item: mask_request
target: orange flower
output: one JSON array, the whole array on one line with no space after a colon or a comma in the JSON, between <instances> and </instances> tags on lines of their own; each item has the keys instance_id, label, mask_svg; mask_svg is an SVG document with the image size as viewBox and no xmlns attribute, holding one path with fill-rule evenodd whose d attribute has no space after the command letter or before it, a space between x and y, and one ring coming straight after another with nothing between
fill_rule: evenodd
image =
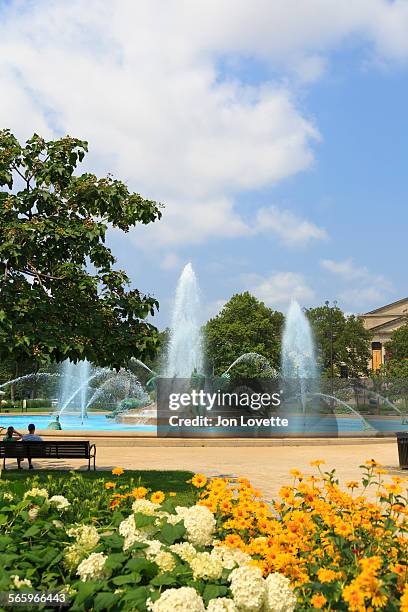
<instances>
[{"instance_id":1,"label":"orange flower","mask_svg":"<svg viewBox=\"0 0 408 612\"><path fill-rule=\"evenodd\" d=\"M111 482L106 482L104 486L106 490L107 489L111 489L115 487L116 486L115 483Z\"/></svg>"},{"instance_id":2,"label":"orange flower","mask_svg":"<svg viewBox=\"0 0 408 612\"><path fill-rule=\"evenodd\" d=\"M192 485L197 488L201 488L205 486L207 482L207 479L205 475L199 473L194 475L191 481Z\"/></svg>"},{"instance_id":3,"label":"orange flower","mask_svg":"<svg viewBox=\"0 0 408 612\"><path fill-rule=\"evenodd\" d=\"M150 498L150 499L153 503L160 504L164 501L165 497L165 494L161 491L157 491L153 493L152 494Z\"/></svg>"},{"instance_id":4,"label":"orange flower","mask_svg":"<svg viewBox=\"0 0 408 612\"><path fill-rule=\"evenodd\" d=\"M120 467L114 467L116 468L112 469L112 474L115 475L119 476L123 474L124 473L124 469Z\"/></svg>"},{"instance_id":5,"label":"orange flower","mask_svg":"<svg viewBox=\"0 0 408 612\"><path fill-rule=\"evenodd\" d=\"M113 499L115 500L111 501L110 505L110 509L113 509L119 505L120 503L119 499Z\"/></svg>"},{"instance_id":6,"label":"orange flower","mask_svg":"<svg viewBox=\"0 0 408 612\"><path fill-rule=\"evenodd\" d=\"M148 492L148 489L142 486L141 486L134 488L131 493L132 496L137 499L141 499L145 497Z\"/></svg>"},{"instance_id":7,"label":"orange flower","mask_svg":"<svg viewBox=\"0 0 408 612\"><path fill-rule=\"evenodd\" d=\"M316 593L311 599L311 603L315 609L319 609L323 608L323 607L327 601L326 597L321 593Z\"/></svg>"}]
</instances>

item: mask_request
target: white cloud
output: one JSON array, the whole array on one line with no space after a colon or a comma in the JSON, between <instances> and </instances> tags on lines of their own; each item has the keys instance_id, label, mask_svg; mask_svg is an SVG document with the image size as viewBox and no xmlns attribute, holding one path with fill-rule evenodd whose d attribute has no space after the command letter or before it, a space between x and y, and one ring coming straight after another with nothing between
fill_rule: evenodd
<instances>
[{"instance_id":1,"label":"white cloud","mask_svg":"<svg viewBox=\"0 0 408 612\"><path fill-rule=\"evenodd\" d=\"M247 281L249 281L248 288L256 297L270 306L275 307L280 307L288 305L293 298L302 303L308 302L315 297L314 291L308 285L304 276L301 274L293 272L277 272L266 278L256 276L247 277Z\"/></svg>"},{"instance_id":2,"label":"white cloud","mask_svg":"<svg viewBox=\"0 0 408 612\"><path fill-rule=\"evenodd\" d=\"M165 270L171 270L176 268L180 268L181 264L181 260L179 256L177 254L169 252L164 255L160 262L160 267Z\"/></svg>"},{"instance_id":3,"label":"white cloud","mask_svg":"<svg viewBox=\"0 0 408 612\"><path fill-rule=\"evenodd\" d=\"M392 283L383 275L370 272L367 267L355 265L352 258L340 261L325 259L320 262L321 266L347 283L347 288L339 292L339 298L349 306L356 306L361 310L365 305L378 303L385 299L387 295L392 289Z\"/></svg>"},{"instance_id":4,"label":"white cloud","mask_svg":"<svg viewBox=\"0 0 408 612\"><path fill-rule=\"evenodd\" d=\"M262 188L308 168L313 162L313 143L318 137L317 128L298 105L294 89L296 82L314 82L327 70L329 53L347 40L366 44L370 54L384 61L406 61L408 54L408 2L380 0L354 0L351 4L332 0L257 0L256 9L250 0L197 0L193 2L146 0L88 1L85 7L81 0L38 0L28 3L17 2L2 8L0 47L0 91L0 119L21 137L37 132L47 135L66 132L89 139L92 153L89 163L100 173L110 170L126 180L134 189L168 203L156 237L162 245L175 245L179 230L184 244L201 242L209 236L240 236L249 231L235 208L234 197L241 190ZM221 77L219 59L229 58L239 63L243 56L267 62L283 76L277 81L268 81L249 87L238 77ZM322 239L321 230L305 222L302 235ZM277 230L284 242L291 242L282 230Z\"/></svg>"},{"instance_id":5,"label":"white cloud","mask_svg":"<svg viewBox=\"0 0 408 612\"><path fill-rule=\"evenodd\" d=\"M256 221L256 229L260 232L271 232L278 236L285 245L292 246L304 245L312 240L327 240L327 235L326 231L309 221L301 218L288 210L283 210L273 206L268 208L263 208L258 211Z\"/></svg>"},{"instance_id":6,"label":"white cloud","mask_svg":"<svg viewBox=\"0 0 408 612\"><path fill-rule=\"evenodd\" d=\"M359 267L354 264L352 259L350 258L342 261L338 261L327 259L321 260L321 266L332 273L339 276L348 281L358 279L370 279L371 275L366 267Z\"/></svg>"}]
</instances>

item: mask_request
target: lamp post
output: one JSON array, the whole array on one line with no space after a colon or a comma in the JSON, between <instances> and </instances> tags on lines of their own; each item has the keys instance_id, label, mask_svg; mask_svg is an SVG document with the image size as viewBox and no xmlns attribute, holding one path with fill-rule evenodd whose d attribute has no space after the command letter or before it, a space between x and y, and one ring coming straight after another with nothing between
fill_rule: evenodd
<instances>
[{"instance_id":1,"label":"lamp post","mask_svg":"<svg viewBox=\"0 0 408 612\"><path fill-rule=\"evenodd\" d=\"M334 299L332 307L328 299L325 302L326 307L329 308L330 344L330 365L331 387L331 397L334 393L334 366L333 345L334 338L333 329L333 312L337 305L337 301ZM331 405L333 408L333 399L331 399Z\"/></svg>"}]
</instances>

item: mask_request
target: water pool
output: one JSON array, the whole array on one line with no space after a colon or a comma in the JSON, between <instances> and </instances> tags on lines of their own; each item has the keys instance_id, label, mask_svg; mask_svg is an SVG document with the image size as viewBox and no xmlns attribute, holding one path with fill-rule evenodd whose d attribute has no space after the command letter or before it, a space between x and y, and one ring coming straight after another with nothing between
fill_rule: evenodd
<instances>
[{"instance_id":1,"label":"water pool","mask_svg":"<svg viewBox=\"0 0 408 612\"><path fill-rule=\"evenodd\" d=\"M402 418L380 418L371 416L366 418L366 423L355 417L326 417L310 419L309 426L305 426L307 431L325 434L358 434L364 432L366 434L379 432L380 433L391 434L396 431L408 431L408 424L403 422ZM105 414L91 413L82 423L78 416L62 414L60 421L63 430L79 431L134 432L148 435L155 434L157 430L156 426L151 424L133 424L118 422L107 418ZM41 415L26 414L22 415L0 415L0 427L7 427L11 425L18 431L25 434L29 423L34 423L38 430L46 430L48 425L54 418L49 415ZM290 426L285 431L292 434L303 431L303 417L291 415L290 420ZM236 432L238 437L240 433L239 429L229 428L230 435ZM258 428L258 435L263 433L267 434L268 429ZM211 432L214 428L208 428ZM281 429L280 435L284 434Z\"/></svg>"},{"instance_id":2,"label":"water pool","mask_svg":"<svg viewBox=\"0 0 408 612\"><path fill-rule=\"evenodd\" d=\"M125 423L117 423L114 419L109 419L103 414L91 414L84 420L83 425L77 416L64 414L60 418L60 422L63 430L112 431L116 432L123 431L156 432L156 427L153 425L133 425ZM29 423L34 423L37 430L46 430L49 423L54 420L52 416L48 415L41 415L26 414L20 415L0 416L0 427L7 427L11 425L21 433L25 433Z\"/></svg>"}]
</instances>

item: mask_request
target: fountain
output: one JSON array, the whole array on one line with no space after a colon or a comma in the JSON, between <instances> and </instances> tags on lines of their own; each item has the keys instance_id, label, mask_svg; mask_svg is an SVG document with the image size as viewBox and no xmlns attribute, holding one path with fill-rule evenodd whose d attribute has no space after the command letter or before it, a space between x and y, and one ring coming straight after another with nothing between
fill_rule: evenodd
<instances>
[{"instance_id":1,"label":"fountain","mask_svg":"<svg viewBox=\"0 0 408 612\"><path fill-rule=\"evenodd\" d=\"M82 423L87 416L86 409L89 388L89 382L99 374L99 371L91 375L90 372L91 368L90 364L86 359L75 363L69 360L65 360L62 365L60 392L59 393L59 414L61 415L64 411L73 410L79 413L81 418Z\"/></svg>"},{"instance_id":2,"label":"fountain","mask_svg":"<svg viewBox=\"0 0 408 612\"><path fill-rule=\"evenodd\" d=\"M303 414L305 414L307 397L307 393L313 392L318 389L318 373L316 363L315 350L311 327L309 322L297 301L292 301L286 316L282 340L282 377L285 383L286 391L300 396Z\"/></svg>"},{"instance_id":3,"label":"fountain","mask_svg":"<svg viewBox=\"0 0 408 612\"><path fill-rule=\"evenodd\" d=\"M202 340L200 328L200 292L196 276L190 262L184 268L178 282L172 316L170 339L164 375L168 378L176 377L187 379L195 372L203 373L203 361Z\"/></svg>"},{"instance_id":4,"label":"fountain","mask_svg":"<svg viewBox=\"0 0 408 612\"><path fill-rule=\"evenodd\" d=\"M227 369L220 377L225 377L229 375L230 370L235 366L243 362L248 362L252 363L258 367L262 372L262 374L268 377L273 378L277 378L277 371L272 367L267 359L262 355L258 353L254 352L251 352L243 354L233 361Z\"/></svg>"}]
</instances>

